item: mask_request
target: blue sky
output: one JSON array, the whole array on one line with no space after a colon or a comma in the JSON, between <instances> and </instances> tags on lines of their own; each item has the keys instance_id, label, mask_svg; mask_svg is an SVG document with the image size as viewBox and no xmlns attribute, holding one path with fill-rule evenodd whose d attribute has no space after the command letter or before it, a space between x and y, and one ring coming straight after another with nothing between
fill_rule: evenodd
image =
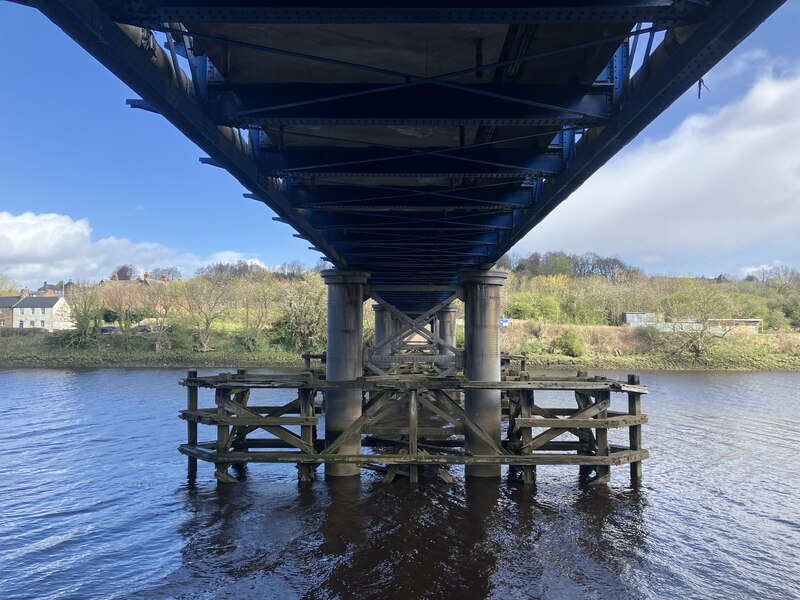
<instances>
[{"instance_id":1,"label":"blue sky","mask_svg":"<svg viewBox=\"0 0 800 600\"><path fill-rule=\"evenodd\" d=\"M271 221L272 213L262 204L242 198L243 188L223 171L198 163L201 152L160 116L127 108L125 100L136 95L35 10L0 1L0 55L6 57L0 95L0 272L22 283L105 277L116 264L131 262L143 269L177 265L189 274L195 267L213 260L257 259L268 266L297 259L312 265L318 257L288 226ZM721 272L741 274L748 268L779 263L800 266L800 140L800 46L795 35L800 28L800 1L791 0L705 79L710 91L699 100L693 89L515 248L518 253L556 249L616 254L653 272L715 275Z\"/></svg>"}]
</instances>

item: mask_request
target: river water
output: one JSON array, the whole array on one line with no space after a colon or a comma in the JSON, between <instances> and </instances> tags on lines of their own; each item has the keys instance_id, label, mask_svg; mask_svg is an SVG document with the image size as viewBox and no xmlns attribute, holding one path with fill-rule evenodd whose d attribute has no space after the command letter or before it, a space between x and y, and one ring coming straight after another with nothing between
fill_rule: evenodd
<instances>
[{"instance_id":1,"label":"river water","mask_svg":"<svg viewBox=\"0 0 800 600\"><path fill-rule=\"evenodd\" d=\"M652 390L642 401L651 423L643 429L645 445L651 452L641 489L630 489L627 466L615 468L609 488L589 490L578 487L576 467L540 467L537 493L507 483L423 484L413 491L404 480L384 486L377 475L365 472L361 479L298 485L294 466L251 465L246 482L217 488L210 464L200 463L197 485L187 486L184 459L175 448L185 440L186 425L175 416L184 405L184 389L177 386L182 370L0 370L0 508L0 598L259 598L713 598L800 598L800 482L795 461L800 448L799 373L645 373L641 378Z\"/></svg>"}]
</instances>

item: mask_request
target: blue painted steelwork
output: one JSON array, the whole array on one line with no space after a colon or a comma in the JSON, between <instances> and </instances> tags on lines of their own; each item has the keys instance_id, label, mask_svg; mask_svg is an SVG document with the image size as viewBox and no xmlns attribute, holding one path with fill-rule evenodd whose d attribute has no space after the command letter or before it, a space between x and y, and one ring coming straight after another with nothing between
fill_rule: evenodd
<instances>
[{"instance_id":1,"label":"blue painted steelwork","mask_svg":"<svg viewBox=\"0 0 800 600\"><path fill-rule=\"evenodd\" d=\"M785 0L513 0L498 8L481 2L372 2L356 0L340 6L333 2L154 0L42 0L31 2L140 95L130 105L162 114L208 154L202 162L226 169L286 223L337 266L371 273L370 283L402 311L416 315L447 298L457 284L459 271L489 267L776 9ZM154 32L167 36L164 49L156 43ZM178 55L190 71L180 69Z\"/></svg>"}]
</instances>

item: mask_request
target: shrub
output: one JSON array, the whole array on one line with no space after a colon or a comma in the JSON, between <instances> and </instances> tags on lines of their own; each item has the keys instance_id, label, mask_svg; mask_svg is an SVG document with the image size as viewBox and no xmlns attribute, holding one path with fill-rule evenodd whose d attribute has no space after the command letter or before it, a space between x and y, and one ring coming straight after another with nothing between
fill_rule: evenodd
<instances>
[{"instance_id":1,"label":"shrub","mask_svg":"<svg viewBox=\"0 0 800 600\"><path fill-rule=\"evenodd\" d=\"M583 346L578 339L574 330L568 329L552 341L552 348L556 351L567 356L578 357L584 354L585 350Z\"/></svg>"}]
</instances>

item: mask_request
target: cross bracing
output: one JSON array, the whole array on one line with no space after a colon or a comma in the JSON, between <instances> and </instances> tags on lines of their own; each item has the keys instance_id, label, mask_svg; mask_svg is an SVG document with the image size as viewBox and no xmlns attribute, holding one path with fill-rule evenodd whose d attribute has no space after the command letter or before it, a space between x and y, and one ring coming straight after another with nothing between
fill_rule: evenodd
<instances>
[{"instance_id":1,"label":"cross bracing","mask_svg":"<svg viewBox=\"0 0 800 600\"><path fill-rule=\"evenodd\" d=\"M36 0L29 1L140 95L130 105L162 114L206 153L204 161L227 170L304 239L337 267L369 272L371 286L406 286L408 291L392 291L393 305L416 315L447 297L447 292L417 292L414 285L456 286L459 271L488 268L773 12L785 0L514 0L498 6L479 2L330 2L151 0Z\"/></svg>"}]
</instances>

